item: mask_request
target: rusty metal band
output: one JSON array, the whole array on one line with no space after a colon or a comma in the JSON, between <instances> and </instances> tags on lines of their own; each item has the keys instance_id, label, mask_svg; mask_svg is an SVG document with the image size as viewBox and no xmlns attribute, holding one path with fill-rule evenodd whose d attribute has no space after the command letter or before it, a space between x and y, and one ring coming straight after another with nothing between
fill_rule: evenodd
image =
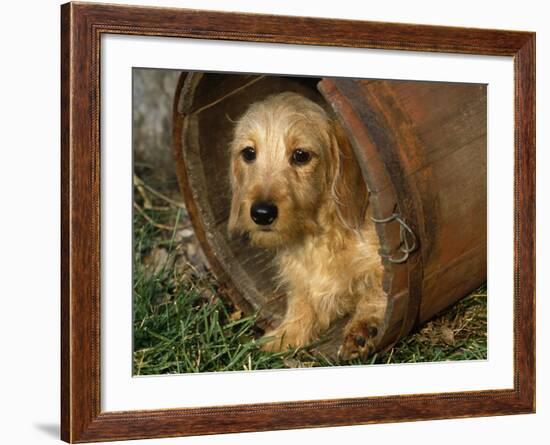
<instances>
[{"instance_id":1,"label":"rusty metal band","mask_svg":"<svg viewBox=\"0 0 550 445\"><path fill-rule=\"evenodd\" d=\"M412 234L419 234L419 228L413 193L409 184L399 156L399 151L407 147L401 147L393 132L388 130L392 127L382 114L376 111L379 107L359 80L347 79L335 79L334 83L364 125L391 179L398 203L399 217L407 227ZM408 292L405 312L403 317L399 334L390 348L401 338L411 332L418 321L422 298L423 275L422 247L419 237L413 235L415 239L414 249L408 248L403 261L392 261L396 263L407 264ZM392 219L398 221L396 217Z\"/></svg>"}]
</instances>

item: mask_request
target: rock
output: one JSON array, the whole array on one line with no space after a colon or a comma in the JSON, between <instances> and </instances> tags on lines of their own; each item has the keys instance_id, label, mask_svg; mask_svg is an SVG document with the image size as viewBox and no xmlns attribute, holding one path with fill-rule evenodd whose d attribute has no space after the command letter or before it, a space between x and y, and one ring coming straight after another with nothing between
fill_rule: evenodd
<instances>
[{"instance_id":1,"label":"rock","mask_svg":"<svg viewBox=\"0 0 550 445\"><path fill-rule=\"evenodd\" d=\"M173 158L171 151L172 103L180 72L173 70L151 69L133 69L133 147L135 164L146 164L150 174L156 182L161 182L174 184L177 190L177 184Z\"/></svg>"}]
</instances>

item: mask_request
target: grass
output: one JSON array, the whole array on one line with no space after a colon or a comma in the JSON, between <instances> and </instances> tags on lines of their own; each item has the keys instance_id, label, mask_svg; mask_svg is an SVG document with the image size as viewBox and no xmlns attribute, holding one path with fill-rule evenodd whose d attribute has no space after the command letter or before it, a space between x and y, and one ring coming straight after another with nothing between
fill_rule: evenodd
<instances>
[{"instance_id":1,"label":"grass","mask_svg":"<svg viewBox=\"0 0 550 445\"><path fill-rule=\"evenodd\" d=\"M233 307L208 271L196 268L186 261L179 237L182 221L186 220L185 210L157 195L146 194L143 188L136 195L134 218L134 291L133 314L134 341L133 368L134 375L145 375L196 372L229 371L364 364L358 360L342 363L310 352L307 348L291 351L274 353L261 350L260 332L255 323L255 315L246 316ZM486 287L483 286L411 335L403 339L388 352L371 356L366 364L427 362L438 361L487 359L486 316Z\"/></svg>"}]
</instances>

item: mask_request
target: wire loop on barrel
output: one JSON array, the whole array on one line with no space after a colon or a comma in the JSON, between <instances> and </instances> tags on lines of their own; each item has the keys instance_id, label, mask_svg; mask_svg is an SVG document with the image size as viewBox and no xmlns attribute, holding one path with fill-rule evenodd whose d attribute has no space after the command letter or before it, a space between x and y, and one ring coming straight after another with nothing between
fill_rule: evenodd
<instances>
[{"instance_id":1,"label":"wire loop on barrel","mask_svg":"<svg viewBox=\"0 0 550 445\"><path fill-rule=\"evenodd\" d=\"M396 220L400 225L400 244L399 249L402 254L400 257L395 258L386 254L381 254L384 256L392 263L397 264L403 263L407 261L411 253L415 251L418 247L417 238L414 232L401 216L399 213L395 212L390 216L382 219L377 219L371 216L371 220L376 223L385 224Z\"/></svg>"}]
</instances>

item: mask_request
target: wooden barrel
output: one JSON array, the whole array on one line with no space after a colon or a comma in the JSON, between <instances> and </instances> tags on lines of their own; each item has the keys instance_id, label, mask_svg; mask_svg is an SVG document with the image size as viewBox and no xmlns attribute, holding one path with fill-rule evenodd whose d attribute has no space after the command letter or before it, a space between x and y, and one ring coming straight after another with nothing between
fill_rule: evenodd
<instances>
[{"instance_id":1,"label":"wooden barrel","mask_svg":"<svg viewBox=\"0 0 550 445\"><path fill-rule=\"evenodd\" d=\"M259 311L259 325L265 328L278 324L285 312L285 297L275 292L274 269L269 252L251 247L227 236L230 197L228 145L234 123L250 104L278 92L295 91L317 102L335 116L346 130L371 195L372 213L380 240L384 271L383 288L393 303L387 332L381 346L388 345L485 282L486 272L486 85L434 82L371 80L198 73L183 73L175 95L173 145L180 187L197 235L214 273L236 306L247 313ZM331 327L330 340L320 348L325 353L334 354L341 341L345 318Z\"/></svg>"}]
</instances>

